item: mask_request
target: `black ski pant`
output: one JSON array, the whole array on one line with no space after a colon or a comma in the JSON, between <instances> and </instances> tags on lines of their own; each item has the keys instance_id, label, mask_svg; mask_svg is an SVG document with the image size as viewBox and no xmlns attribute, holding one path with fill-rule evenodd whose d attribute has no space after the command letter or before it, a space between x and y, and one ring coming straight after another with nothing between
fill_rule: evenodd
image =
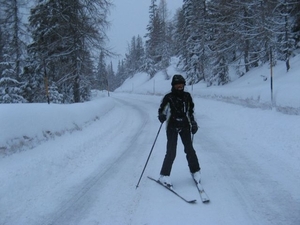
<instances>
[{"instance_id":1,"label":"black ski pant","mask_svg":"<svg viewBox=\"0 0 300 225\"><path fill-rule=\"evenodd\" d=\"M166 153L161 170L160 174L163 175L168 176L170 175L173 163L176 157L177 142L178 138L178 134L180 135L182 142L184 146L184 151L186 154L186 159L187 159L190 172L192 173L196 172L200 170L200 168L197 156L195 150L194 150L191 138L191 133L189 128L177 129L179 128L168 127L166 132L167 134L167 148Z\"/></svg>"}]
</instances>

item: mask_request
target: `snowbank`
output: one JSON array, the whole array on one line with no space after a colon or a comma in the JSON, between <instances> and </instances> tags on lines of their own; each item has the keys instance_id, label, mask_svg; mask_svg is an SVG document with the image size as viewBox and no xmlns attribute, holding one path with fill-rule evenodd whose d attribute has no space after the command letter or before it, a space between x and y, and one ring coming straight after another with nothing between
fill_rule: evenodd
<instances>
[{"instance_id":1,"label":"snowbank","mask_svg":"<svg viewBox=\"0 0 300 225\"><path fill-rule=\"evenodd\" d=\"M31 148L35 146L40 142L53 138L55 136L60 136L67 132L72 132L75 130L79 130L96 120L102 115L109 111L114 105L104 94L95 92L93 95L95 100L89 102L63 105L63 104L32 103L20 104L0 104L0 110L1 114L0 119L0 153L4 153L7 154L7 149L11 154L15 151L20 151L24 148ZM107 107L105 108L101 107L104 103Z\"/></svg>"}]
</instances>

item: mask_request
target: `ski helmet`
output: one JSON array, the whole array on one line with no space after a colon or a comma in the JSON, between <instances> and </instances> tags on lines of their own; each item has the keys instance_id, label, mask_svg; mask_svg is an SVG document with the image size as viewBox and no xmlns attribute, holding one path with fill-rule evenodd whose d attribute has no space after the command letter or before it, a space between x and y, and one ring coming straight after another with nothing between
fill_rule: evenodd
<instances>
[{"instance_id":1,"label":"ski helmet","mask_svg":"<svg viewBox=\"0 0 300 225\"><path fill-rule=\"evenodd\" d=\"M186 82L183 76L181 75L176 74L176 75L173 76L171 85L173 86L177 84L184 84L185 86Z\"/></svg>"}]
</instances>

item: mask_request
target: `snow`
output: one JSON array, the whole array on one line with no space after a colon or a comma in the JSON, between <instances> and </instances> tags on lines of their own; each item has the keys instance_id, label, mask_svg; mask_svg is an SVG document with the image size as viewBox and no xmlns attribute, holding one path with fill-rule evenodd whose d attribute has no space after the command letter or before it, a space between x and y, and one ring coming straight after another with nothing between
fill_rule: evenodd
<instances>
[{"instance_id":1,"label":"snow","mask_svg":"<svg viewBox=\"0 0 300 225\"><path fill-rule=\"evenodd\" d=\"M158 73L152 80L145 74L138 74L129 79L115 93L95 92L90 102L66 105L50 104L0 104L0 225L43 224L169 224L200 224L213 225L217 224L236 225L300 225L300 144L299 140L300 128L300 68L299 55L291 60L291 70L287 73L283 62L274 67L274 105L271 104L270 79L270 70L267 65L260 67L227 85L220 87L208 87L203 83L185 88L192 93L195 104L195 116L200 127L194 139L194 144L202 169L202 183L211 201L208 205L202 203L189 173L181 142L178 140L178 150L171 177L175 189L189 199L197 199L197 204L188 204L145 177L149 175L158 178L166 143L165 129L161 129L146 169L138 188L136 186L160 125L157 119L157 110L163 95L170 91L172 81L164 79L180 72L175 70L174 64L164 73ZM265 82L262 75L268 78Z\"/></svg>"}]
</instances>

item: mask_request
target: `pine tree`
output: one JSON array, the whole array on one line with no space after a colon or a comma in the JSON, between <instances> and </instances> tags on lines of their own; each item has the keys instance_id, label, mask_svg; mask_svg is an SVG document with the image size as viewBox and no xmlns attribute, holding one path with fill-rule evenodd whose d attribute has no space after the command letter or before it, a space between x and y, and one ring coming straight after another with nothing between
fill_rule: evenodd
<instances>
[{"instance_id":1,"label":"pine tree","mask_svg":"<svg viewBox=\"0 0 300 225\"><path fill-rule=\"evenodd\" d=\"M293 17L292 15L296 13L297 7L297 1L293 0L278 0L274 2L273 16L272 21L274 25L274 32L276 36L275 42L273 44L277 51L278 55L278 59L285 61L286 65L287 71L290 69L290 65L289 61L293 51L295 48L295 40L293 36L293 30L292 32L293 27L292 23L293 21Z\"/></svg>"},{"instance_id":2,"label":"pine tree","mask_svg":"<svg viewBox=\"0 0 300 225\"><path fill-rule=\"evenodd\" d=\"M145 45L146 55L144 64L142 68L146 72L153 78L154 74L159 70L157 68L156 70L156 65L161 59L161 58L157 53L157 48L159 44L160 24L158 12L158 7L156 3L156 0L151 0L151 4L149 8L149 22L147 26L147 28L148 34L147 32L145 36L147 39Z\"/></svg>"},{"instance_id":3,"label":"pine tree","mask_svg":"<svg viewBox=\"0 0 300 225\"><path fill-rule=\"evenodd\" d=\"M176 56L181 58L182 59L187 59L187 53L185 45L185 36L184 38L185 22L184 13L182 9L179 10L178 9L175 15L175 32L174 36L175 54Z\"/></svg>"},{"instance_id":4,"label":"pine tree","mask_svg":"<svg viewBox=\"0 0 300 225\"><path fill-rule=\"evenodd\" d=\"M182 14L183 18L181 22L181 32L179 40L183 41L182 42L182 46L180 50L180 62L183 66L183 68L187 75L187 79L188 79L190 83L196 83L205 78L207 61L207 48L206 44L207 34L207 8L205 0L200 1L198 0L184 0Z\"/></svg>"},{"instance_id":5,"label":"pine tree","mask_svg":"<svg viewBox=\"0 0 300 225\"><path fill-rule=\"evenodd\" d=\"M210 76L208 76L207 83L208 86L215 85L221 85L226 84L229 80L228 74L228 70L229 62L234 60L235 56L235 37L232 31L233 26L230 8L226 7L225 3L221 0L219 1L215 1L210 4L210 16L209 21L211 24L215 24L210 30L209 50L209 55L211 59L211 63L212 67Z\"/></svg>"},{"instance_id":6,"label":"pine tree","mask_svg":"<svg viewBox=\"0 0 300 225\"><path fill-rule=\"evenodd\" d=\"M293 13L294 20L293 27L293 31L295 42L295 48L299 49L300 47L300 2L299 0L295 7L295 11Z\"/></svg>"},{"instance_id":7,"label":"pine tree","mask_svg":"<svg viewBox=\"0 0 300 225\"><path fill-rule=\"evenodd\" d=\"M108 91L114 91L118 86L118 85L115 73L114 71L112 62L110 62L110 63L107 67L107 72L108 76L107 74L108 82Z\"/></svg>"},{"instance_id":8,"label":"pine tree","mask_svg":"<svg viewBox=\"0 0 300 225\"><path fill-rule=\"evenodd\" d=\"M117 86L120 86L128 77L128 76L125 71L125 65L124 60L122 60L118 62L118 66L116 76L116 80Z\"/></svg>"},{"instance_id":9,"label":"pine tree","mask_svg":"<svg viewBox=\"0 0 300 225\"><path fill-rule=\"evenodd\" d=\"M172 44L172 39L171 37L172 33L169 33L173 30L170 30L171 26L171 24L168 20L168 10L166 0L161 0L159 4L158 10L158 14L160 23L160 33L159 38L160 40L158 45L157 48L158 55L160 55L161 59L159 63L159 67L162 68L166 68L169 66L169 62L173 52L172 51L171 42Z\"/></svg>"},{"instance_id":10,"label":"pine tree","mask_svg":"<svg viewBox=\"0 0 300 225\"><path fill-rule=\"evenodd\" d=\"M29 19L32 30L33 43L28 46L30 57L28 61L36 62L34 66L33 75L38 80L44 80L38 77L44 77L50 82L55 82L59 91L64 97L64 102L78 102L88 100L89 96L89 90L91 85L89 82L93 76L92 69L88 69L91 64L91 56L95 50L100 49L105 50L105 29L108 25L106 18L110 4L107 0L102 0L91 2L86 0L82 1L76 0L54 0L52 1L40 1L38 5L31 10L31 14ZM36 100L43 100L43 97Z\"/></svg>"},{"instance_id":11,"label":"pine tree","mask_svg":"<svg viewBox=\"0 0 300 225\"><path fill-rule=\"evenodd\" d=\"M144 63L145 56L145 52L142 39L138 34L138 37L132 37L131 42L128 46L128 49L125 55L125 60L124 58L125 66L125 71L123 72L127 73L128 76L132 76L136 73L142 71L142 67Z\"/></svg>"},{"instance_id":12,"label":"pine tree","mask_svg":"<svg viewBox=\"0 0 300 225\"><path fill-rule=\"evenodd\" d=\"M257 61L261 64L267 63L269 60L269 56L270 46L272 45L273 39L273 35L271 27L272 9L271 4L267 1L259 1L254 7L255 19L254 24L256 24L257 30L256 28L256 33L253 37L254 40L253 45L255 53L257 56Z\"/></svg>"},{"instance_id":13,"label":"pine tree","mask_svg":"<svg viewBox=\"0 0 300 225\"><path fill-rule=\"evenodd\" d=\"M22 102L26 101L22 96L22 83L21 78L22 68L24 64L25 54L26 26L22 20L22 16L21 11L25 6L26 2L18 0L7 1L1 0L0 3L0 10L1 14L0 19L0 43L1 41L0 48L0 102L11 103Z\"/></svg>"},{"instance_id":14,"label":"pine tree","mask_svg":"<svg viewBox=\"0 0 300 225\"><path fill-rule=\"evenodd\" d=\"M99 58L99 60L97 68L97 80L99 85L99 89L102 90L108 90L108 75L107 66L105 60L105 56L103 52L101 52Z\"/></svg>"}]
</instances>

